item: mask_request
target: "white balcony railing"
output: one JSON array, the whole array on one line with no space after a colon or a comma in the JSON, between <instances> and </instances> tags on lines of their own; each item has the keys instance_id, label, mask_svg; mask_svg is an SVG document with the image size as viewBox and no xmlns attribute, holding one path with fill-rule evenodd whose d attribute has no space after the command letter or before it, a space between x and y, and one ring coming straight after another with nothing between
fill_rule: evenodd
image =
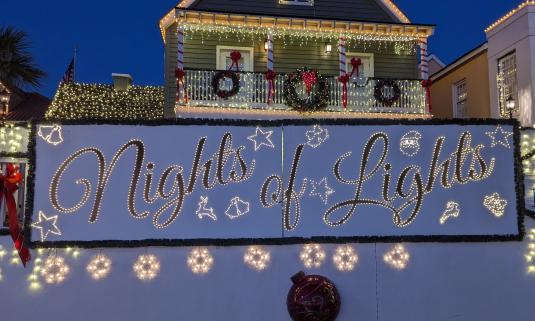
<instances>
[{"instance_id":1,"label":"white balcony railing","mask_svg":"<svg viewBox=\"0 0 535 321\"><path fill-rule=\"evenodd\" d=\"M286 75L278 74L275 80L275 93L271 103L267 105L268 91L268 83L263 73L240 72L240 90L238 94L227 99L222 99L217 96L212 89L212 79L217 71L197 70L186 70L185 81L187 89L189 106L197 106L237 108L272 109L282 110L289 109L283 97L283 87ZM346 109L342 104L342 84L338 82L337 77L328 77L327 81L329 88L329 102L326 111L366 112L381 113L381 112L413 114L427 114L425 92L419 80L395 80L401 91L399 99L390 106L386 106L377 101L374 96L374 88L379 79L369 78L361 87L349 82L347 92L348 100ZM225 80L222 89L231 89L231 80Z\"/></svg>"}]
</instances>

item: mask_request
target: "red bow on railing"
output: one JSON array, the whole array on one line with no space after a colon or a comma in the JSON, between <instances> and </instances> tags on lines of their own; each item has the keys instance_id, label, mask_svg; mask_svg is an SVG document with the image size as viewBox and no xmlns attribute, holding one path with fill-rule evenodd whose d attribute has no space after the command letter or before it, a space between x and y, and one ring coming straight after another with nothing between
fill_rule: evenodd
<instances>
[{"instance_id":1,"label":"red bow on railing","mask_svg":"<svg viewBox=\"0 0 535 321\"><path fill-rule=\"evenodd\" d=\"M352 70L350 74L350 78L351 77L355 74L357 75L355 76L359 76L359 68L362 64L362 62L360 58L352 58L351 60Z\"/></svg>"},{"instance_id":2,"label":"red bow on railing","mask_svg":"<svg viewBox=\"0 0 535 321\"><path fill-rule=\"evenodd\" d=\"M314 71L310 71L306 72L303 72L301 75L302 79L305 84L307 93L310 94L313 85L317 83L317 79L316 74Z\"/></svg>"},{"instance_id":3,"label":"red bow on railing","mask_svg":"<svg viewBox=\"0 0 535 321\"><path fill-rule=\"evenodd\" d=\"M275 93L275 83L276 73L272 70L268 70L266 73L265 77L268 82L268 105L272 103L273 97Z\"/></svg>"},{"instance_id":4,"label":"red bow on railing","mask_svg":"<svg viewBox=\"0 0 535 321\"><path fill-rule=\"evenodd\" d=\"M431 93L430 89L431 89L432 84L432 80L430 79L426 80L422 80L422 84L421 82L422 87L424 87L426 91L426 96L428 104L428 108L430 113L432 112Z\"/></svg>"},{"instance_id":5,"label":"red bow on railing","mask_svg":"<svg viewBox=\"0 0 535 321\"><path fill-rule=\"evenodd\" d=\"M231 66L227 69L230 71L234 66L236 67L236 71L239 71L239 61L242 57L241 53L238 51L232 51L230 55L232 62Z\"/></svg>"},{"instance_id":6,"label":"red bow on railing","mask_svg":"<svg viewBox=\"0 0 535 321\"><path fill-rule=\"evenodd\" d=\"M18 185L22 180L22 175L18 171L18 167L12 164L8 164L5 175L0 173L0 182L1 186L0 193L0 204L5 199L6 204L9 228L10 234L24 266L30 259L29 249L24 246L24 237L23 232L20 226L17 211L17 205L13 194L19 189Z\"/></svg>"},{"instance_id":7,"label":"red bow on railing","mask_svg":"<svg viewBox=\"0 0 535 321\"><path fill-rule=\"evenodd\" d=\"M342 91L342 102L344 109L347 107L347 84L349 80L350 76L346 73L346 74L339 77L338 80L338 81L342 83L343 86Z\"/></svg>"},{"instance_id":8,"label":"red bow on railing","mask_svg":"<svg viewBox=\"0 0 535 321\"><path fill-rule=\"evenodd\" d=\"M184 80L185 76L185 72L184 70L180 68L176 68L175 71L175 77L177 80L177 85L176 83L177 88L177 92L176 101L180 101L180 98L183 98L184 101L187 105L188 101L188 98L187 91ZM181 86L183 90L183 97L180 97L181 91Z\"/></svg>"}]
</instances>

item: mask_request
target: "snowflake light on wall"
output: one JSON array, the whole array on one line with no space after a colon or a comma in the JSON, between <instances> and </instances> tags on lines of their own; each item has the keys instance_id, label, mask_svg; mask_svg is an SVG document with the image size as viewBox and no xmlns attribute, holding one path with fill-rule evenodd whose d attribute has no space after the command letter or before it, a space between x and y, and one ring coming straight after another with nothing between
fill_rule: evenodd
<instances>
[{"instance_id":1,"label":"snowflake light on wall","mask_svg":"<svg viewBox=\"0 0 535 321\"><path fill-rule=\"evenodd\" d=\"M410 259L410 255L402 244L396 244L391 250L384 254L383 258L385 263L393 268L400 270L405 269Z\"/></svg>"},{"instance_id":2,"label":"snowflake light on wall","mask_svg":"<svg viewBox=\"0 0 535 321\"><path fill-rule=\"evenodd\" d=\"M160 269L160 263L156 256L147 254L145 255L140 255L135 262L133 266L133 269L138 279L144 281L150 281L156 278L159 273Z\"/></svg>"},{"instance_id":3,"label":"snowflake light on wall","mask_svg":"<svg viewBox=\"0 0 535 321\"><path fill-rule=\"evenodd\" d=\"M60 284L64 282L69 273L70 269L69 265L65 261L64 257L53 255L47 258L43 266L41 271L41 275L47 284Z\"/></svg>"},{"instance_id":4,"label":"snowflake light on wall","mask_svg":"<svg viewBox=\"0 0 535 321\"><path fill-rule=\"evenodd\" d=\"M353 271L358 261L358 256L355 251L354 248L348 245L343 245L338 247L337 247L333 256L333 262L335 266L339 271L346 272Z\"/></svg>"},{"instance_id":5,"label":"snowflake light on wall","mask_svg":"<svg viewBox=\"0 0 535 321\"><path fill-rule=\"evenodd\" d=\"M244 261L247 265L256 270L260 271L266 269L269 265L271 257L269 251L261 247L257 246L250 246L246 251L244 255Z\"/></svg>"},{"instance_id":6,"label":"snowflake light on wall","mask_svg":"<svg viewBox=\"0 0 535 321\"><path fill-rule=\"evenodd\" d=\"M91 277L95 280L100 280L107 277L110 272L112 267L112 261L108 256L101 254L92 257L86 268L87 271Z\"/></svg>"},{"instance_id":7,"label":"snowflake light on wall","mask_svg":"<svg viewBox=\"0 0 535 321\"><path fill-rule=\"evenodd\" d=\"M303 246L303 247L300 253L300 258L303 264L307 268L319 268L324 261L326 256L325 252L319 244L307 244Z\"/></svg>"},{"instance_id":8,"label":"snowflake light on wall","mask_svg":"<svg viewBox=\"0 0 535 321\"><path fill-rule=\"evenodd\" d=\"M213 266L214 260L210 252L207 248L194 248L191 252L187 259L187 263L191 271L195 274L205 274L209 272Z\"/></svg>"}]
</instances>

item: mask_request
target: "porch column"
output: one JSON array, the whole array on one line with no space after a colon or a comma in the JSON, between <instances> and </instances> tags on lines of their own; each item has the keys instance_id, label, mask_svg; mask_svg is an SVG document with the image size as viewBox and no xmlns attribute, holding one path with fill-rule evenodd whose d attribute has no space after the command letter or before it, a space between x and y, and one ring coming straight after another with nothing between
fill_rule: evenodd
<instances>
[{"instance_id":1,"label":"porch column","mask_svg":"<svg viewBox=\"0 0 535 321\"><path fill-rule=\"evenodd\" d=\"M268 32L267 37L267 71L265 76L266 80L267 105L269 105L274 102L275 88L275 79L274 66L273 43L273 34L270 32Z\"/></svg>"},{"instance_id":2,"label":"porch column","mask_svg":"<svg viewBox=\"0 0 535 321\"><path fill-rule=\"evenodd\" d=\"M185 78L184 65L184 26L179 25L177 29L177 66L175 75L177 84L176 101L179 102L183 102L187 103L187 97L184 78Z\"/></svg>"},{"instance_id":3,"label":"porch column","mask_svg":"<svg viewBox=\"0 0 535 321\"><path fill-rule=\"evenodd\" d=\"M429 70L427 58L428 57L427 44L427 38L420 38L419 40L420 54L420 62L419 66L420 76L423 80L427 80L429 77Z\"/></svg>"},{"instance_id":4,"label":"porch column","mask_svg":"<svg viewBox=\"0 0 535 321\"><path fill-rule=\"evenodd\" d=\"M268 33L267 38L268 45L267 54L267 70L270 71L274 71L274 67L273 48L273 37L272 33Z\"/></svg>"},{"instance_id":5,"label":"porch column","mask_svg":"<svg viewBox=\"0 0 535 321\"><path fill-rule=\"evenodd\" d=\"M338 44L339 50L339 72L340 76L343 76L347 74L347 66L346 59L347 61L346 54L346 39L340 36Z\"/></svg>"}]
</instances>

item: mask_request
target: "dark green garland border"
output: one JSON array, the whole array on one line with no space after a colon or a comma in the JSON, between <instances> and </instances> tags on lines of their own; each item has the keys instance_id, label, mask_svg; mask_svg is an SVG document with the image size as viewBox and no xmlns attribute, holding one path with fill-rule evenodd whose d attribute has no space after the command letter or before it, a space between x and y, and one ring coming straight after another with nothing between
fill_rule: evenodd
<instances>
[{"instance_id":1,"label":"dark green garland border","mask_svg":"<svg viewBox=\"0 0 535 321\"><path fill-rule=\"evenodd\" d=\"M61 121L49 121L41 123L68 125L128 125L151 126L180 125L235 126L253 126L274 127L278 126L329 125L367 126L384 125L457 125L466 126L489 125L513 125L514 153L515 161L514 166L517 203L517 211L518 233L505 235L421 235L399 236L318 237L302 238L271 238L267 239L255 238L229 239L151 239L126 241L122 240L76 241L49 241L43 242L31 240L31 226L34 204L34 186L36 159L35 149L36 143L36 125L32 123L28 153L28 167L26 209L24 224L25 244L31 248L44 248L53 247L60 248L69 247L92 248L127 248L157 246L171 247L176 246L234 246L258 244L269 245L280 245L299 244L311 242L320 243L388 243L408 242L413 243L434 243L491 242L522 241L525 235L524 222L524 214L531 214L525 209L523 175L520 151L520 126L517 120L485 119L456 119L452 120L434 119L425 120L421 119L298 119L272 120L183 119L142 121L110 120L101 121L89 120Z\"/></svg>"}]
</instances>

